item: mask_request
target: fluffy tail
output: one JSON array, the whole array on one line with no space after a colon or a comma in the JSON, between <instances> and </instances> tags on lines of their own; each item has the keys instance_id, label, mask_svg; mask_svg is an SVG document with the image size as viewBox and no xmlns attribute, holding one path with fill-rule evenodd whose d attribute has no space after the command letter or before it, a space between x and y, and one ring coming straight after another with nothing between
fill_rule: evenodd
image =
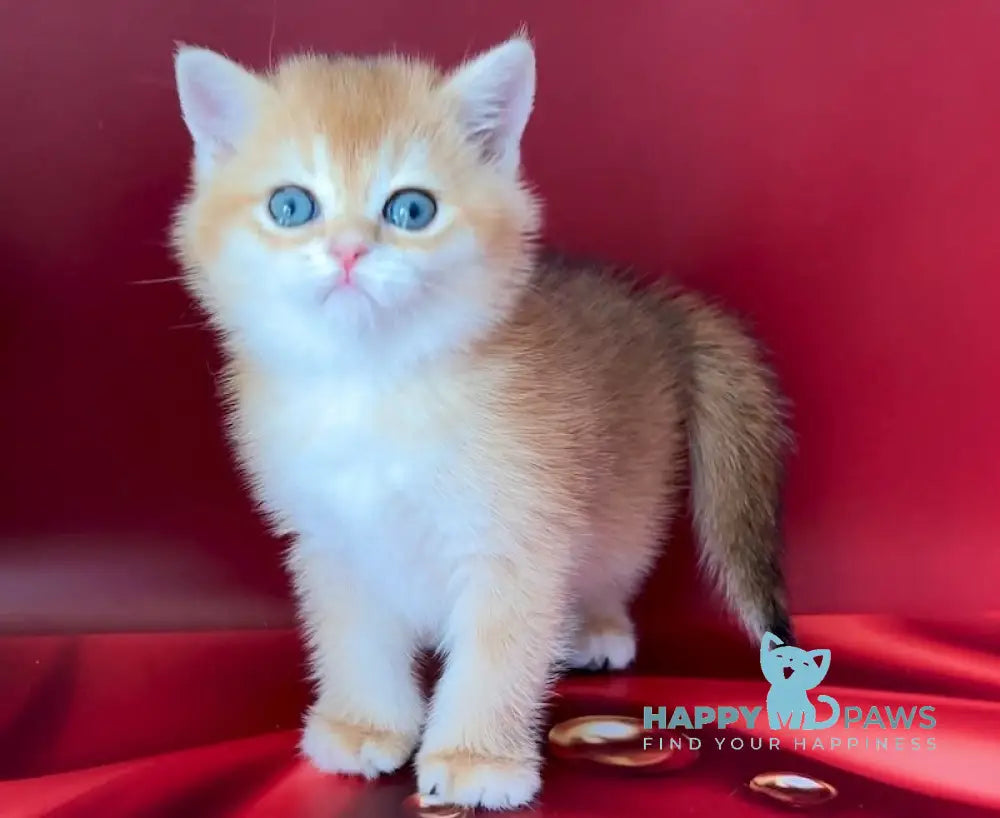
<instances>
[{"instance_id":1,"label":"fluffy tail","mask_svg":"<svg viewBox=\"0 0 1000 818\"><path fill-rule=\"evenodd\" d=\"M787 644L795 644L787 612L780 558L782 548L780 513L784 455L791 439L784 423L783 403L772 372L766 366L755 343L734 320L693 296L684 294L674 301L684 312L683 324L687 347L688 403L687 422L691 472L691 498L703 565L713 577L748 633L758 641L769 630Z\"/></svg>"}]
</instances>

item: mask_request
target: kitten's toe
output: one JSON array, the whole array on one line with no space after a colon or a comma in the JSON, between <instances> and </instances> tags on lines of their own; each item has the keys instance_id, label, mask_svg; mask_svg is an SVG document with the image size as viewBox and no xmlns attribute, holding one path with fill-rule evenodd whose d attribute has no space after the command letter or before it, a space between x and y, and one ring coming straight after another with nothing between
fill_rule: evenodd
<instances>
[{"instance_id":1,"label":"kitten's toe","mask_svg":"<svg viewBox=\"0 0 1000 818\"><path fill-rule=\"evenodd\" d=\"M637 648L635 636L631 629L605 627L599 630L585 628L577 634L575 646L570 657L570 664L573 668L593 670L611 669L617 670L626 668L634 662Z\"/></svg>"},{"instance_id":2,"label":"kitten's toe","mask_svg":"<svg viewBox=\"0 0 1000 818\"><path fill-rule=\"evenodd\" d=\"M307 717L300 744L301 752L322 772L359 775L369 779L397 770L410 758L417 741L417 736L351 724L311 712Z\"/></svg>"},{"instance_id":3,"label":"kitten's toe","mask_svg":"<svg viewBox=\"0 0 1000 818\"><path fill-rule=\"evenodd\" d=\"M533 800L541 787L540 762L538 758L513 759L490 756L463 751L423 753L417 759L418 792L429 802L496 809L509 809L525 806Z\"/></svg>"}]
</instances>

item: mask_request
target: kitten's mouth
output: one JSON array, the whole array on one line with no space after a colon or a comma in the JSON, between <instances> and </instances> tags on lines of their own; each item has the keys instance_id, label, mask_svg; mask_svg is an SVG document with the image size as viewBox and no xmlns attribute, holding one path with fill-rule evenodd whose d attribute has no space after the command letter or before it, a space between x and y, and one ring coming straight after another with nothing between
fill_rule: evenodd
<instances>
[{"instance_id":1,"label":"kitten's mouth","mask_svg":"<svg viewBox=\"0 0 1000 818\"><path fill-rule=\"evenodd\" d=\"M785 680L788 680L795 672L793 668L787 666L782 668L782 672Z\"/></svg>"},{"instance_id":2,"label":"kitten's mouth","mask_svg":"<svg viewBox=\"0 0 1000 818\"><path fill-rule=\"evenodd\" d=\"M330 301L339 298L356 298L360 295L369 301L374 301L360 284L355 280L347 281L341 280L329 283L320 291L320 302L324 304Z\"/></svg>"}]
</instances>

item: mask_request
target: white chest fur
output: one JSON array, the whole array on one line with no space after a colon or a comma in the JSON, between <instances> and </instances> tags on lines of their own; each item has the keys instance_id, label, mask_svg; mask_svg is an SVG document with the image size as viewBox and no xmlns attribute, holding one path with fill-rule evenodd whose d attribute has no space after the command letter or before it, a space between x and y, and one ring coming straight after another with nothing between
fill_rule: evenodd
<instances>
[{"instance_id":1,"label":"white chest fur","mask_svg":"<svg viewBox=\"0 0 1000 818\"><path fill-rule=\"evenodd\" d=\"M475 476L467 452L475 414L461 394L444 378L408 382L388 388L361 378L335 381L281 381L267 387L254 404L243 409L243 427L253 441L253 466L264 503L290 522L302 540L325 555L323 561L344 580L346 574L397 607L422 628L436 628L445 612L448 585L463 559L478 549L488 509L488 491Z\"/></svg>"}]
</instances>

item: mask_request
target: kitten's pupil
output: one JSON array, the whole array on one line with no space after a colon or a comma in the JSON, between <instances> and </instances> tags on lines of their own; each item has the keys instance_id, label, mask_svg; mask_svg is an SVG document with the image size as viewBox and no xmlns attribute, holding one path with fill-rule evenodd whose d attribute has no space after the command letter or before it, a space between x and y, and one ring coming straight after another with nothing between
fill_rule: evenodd
<instances>
[{"instance_id":1,"label":"kitten's pupil","mask_svg":"<svg viewBox=\"0 0 1000 818\"><path fill-rule=\"evenodd\" d=\"M268 204L269 213L276 224L282 227L293 227L302 225L312 220L317 215L318 209L313 195L303 188L295 186L288 186L277 189L273 192Z\"/></svg>"},{"instance_id":2,"label":"kitten's pupil","mask_svg":"<svg viewBox=\"0 0 1000 818\"><path fill-rule=\"evenodd\" d=\"M383 209L383 218L398 229L412 231L420 230L429 225L436 215L437 205L433 197L425 191L414 189L408 189L396 192L387 199Z\"/></svg>"}]
</instances>

